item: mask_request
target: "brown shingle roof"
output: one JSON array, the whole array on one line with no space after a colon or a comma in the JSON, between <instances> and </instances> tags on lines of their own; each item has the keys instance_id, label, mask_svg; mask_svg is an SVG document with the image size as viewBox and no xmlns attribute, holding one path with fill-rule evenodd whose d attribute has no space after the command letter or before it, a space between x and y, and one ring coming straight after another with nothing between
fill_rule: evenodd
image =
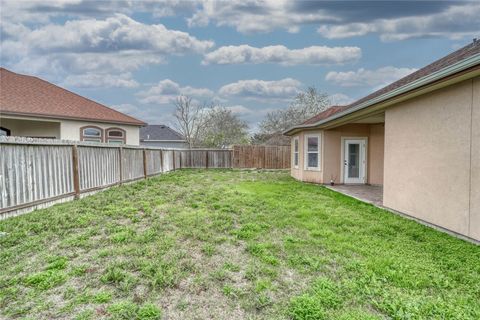
<instances>
[{"instance_id":1,"label":"brown shingle roof","mask_svg":"<svg viewBox=\"0 0 480 320\"><path fill-rule=\"evenodd\" d=\"M336 113L347 109L349 107L347 106L331 106L326 110L318 114L302 123L303 124L312 124L324 119L325 119Z\"/></svg>"},{"instance_id":2,"label":"brown shingle roof","mask_svg":"<svg viewBox=\"0 0 480 320\"><path fill-rule=\"evenodd\" d=\"M76 94L36 77L18 74L0 67L0 113L9 114L29 115L33 116L82 120L101 122L129 124L141 126L146 124L144 122L114 110L106 106Z\"/></svg>"},{"instance_id":3,"label":"brown shingle roof","mask_svg":"<svg viewBox=\"0 0 480 320\"><path fill-rule=\"evenodd\" d=\"M472 56L480 53L480 40L474 40L473 42L458 50L424 67L396 81L391 84L364 97L348 105L340 107L336 106L332 107L313 117L305 121L303 124L313 124L321 120L324 120L337 113L357 106L365 102L380 96L396 89L402 87L419 79L425 77L438 71Z\"/></svg>"}]
</instances>

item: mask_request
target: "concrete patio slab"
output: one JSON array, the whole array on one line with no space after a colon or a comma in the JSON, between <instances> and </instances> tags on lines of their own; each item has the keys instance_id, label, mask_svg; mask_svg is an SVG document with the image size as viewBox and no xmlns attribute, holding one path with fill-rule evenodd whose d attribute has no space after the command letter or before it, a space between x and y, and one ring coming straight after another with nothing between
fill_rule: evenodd
<instances>
[{"instance_id":1,"label":"concrete patio slab","mask_svg":"<svg viewBox=\"0 0 480 320\"><path fill-rule=\"evenodd\" d=\"M328 185L326 187L330 189L347 195L353 197L357 199L380 207L383 206L383 187L374 185L336 185L332 186Z\"/></svg>"}]
</instances>

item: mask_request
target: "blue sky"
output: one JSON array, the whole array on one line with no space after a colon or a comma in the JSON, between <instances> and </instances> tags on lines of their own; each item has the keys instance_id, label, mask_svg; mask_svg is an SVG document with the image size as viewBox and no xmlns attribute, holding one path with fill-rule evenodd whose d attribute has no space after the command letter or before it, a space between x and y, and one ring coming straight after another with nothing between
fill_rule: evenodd
<instances>
[{"instance_id":1,"label":"blue sky","mask_svg":"<svg viewBox=\"0 0 480 320\"><path fill-rule=\"evenodd\" d=\"M173 100L180 94L190 95L199 103L215 102L229 108L247 122L253 131L268 111L285 108L298 91L313 85L331 96L332 103L345 105L471 42L473 37L480 37L480 3L456 1L296 1L180 1L85 1L81 0L55 1L5 1L1 0L1 65L13 71L35 75L153 124L163 123L173 125Z\"/></svg>"}]
</instances>

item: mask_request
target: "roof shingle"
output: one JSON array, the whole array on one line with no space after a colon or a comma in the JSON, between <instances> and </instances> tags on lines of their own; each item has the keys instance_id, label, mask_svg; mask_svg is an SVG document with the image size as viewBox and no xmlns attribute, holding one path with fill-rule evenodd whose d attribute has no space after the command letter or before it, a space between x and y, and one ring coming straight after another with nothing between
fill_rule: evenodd
<instances>
[{"instance_id":1,"label":"roof shingle","mask_svg":"<svg viewBox=\"0 0 480 320\"><path fill-rule=\"evenodd\" d=\"M0 113L8 114L29 115L34 116L67 119L83 120L101 122L128 124L140 126L145 125L146 123L105 106L43 80L33 76L23 75L15 73L4 68L0 68Z\"/></svg>"},{"instance_id":2,"label":"roof shingle","mask_svg":"<svg viewBox=\"0 0 480 320\"><path fill-rule=\"evenodd\" d=\"M155 140L164 141L185 141L185 138L181 134L176 131L165 125L149 125L140 129L140 140L143 141Z\"/></svg>"}]
</instances>

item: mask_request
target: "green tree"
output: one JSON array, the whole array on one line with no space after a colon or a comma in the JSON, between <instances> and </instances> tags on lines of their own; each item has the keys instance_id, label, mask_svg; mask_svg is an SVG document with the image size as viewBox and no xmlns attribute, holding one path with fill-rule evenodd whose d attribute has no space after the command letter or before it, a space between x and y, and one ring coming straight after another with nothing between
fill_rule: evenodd
<instances>
[{"instance_id":1,"label":"green tree","mask_svg":"<svg viewBox=\"0 0 480 320\"><path fill-rule=\"evenodd\" d=\"M213 106L207 109L206 109L202 116L202 127L199 135L199 139L202 146L216 148L226 148L234 144L244 144L249 142L249 138L248 125L230 110L222 106Z\"/></svg>"}]
</instances>

